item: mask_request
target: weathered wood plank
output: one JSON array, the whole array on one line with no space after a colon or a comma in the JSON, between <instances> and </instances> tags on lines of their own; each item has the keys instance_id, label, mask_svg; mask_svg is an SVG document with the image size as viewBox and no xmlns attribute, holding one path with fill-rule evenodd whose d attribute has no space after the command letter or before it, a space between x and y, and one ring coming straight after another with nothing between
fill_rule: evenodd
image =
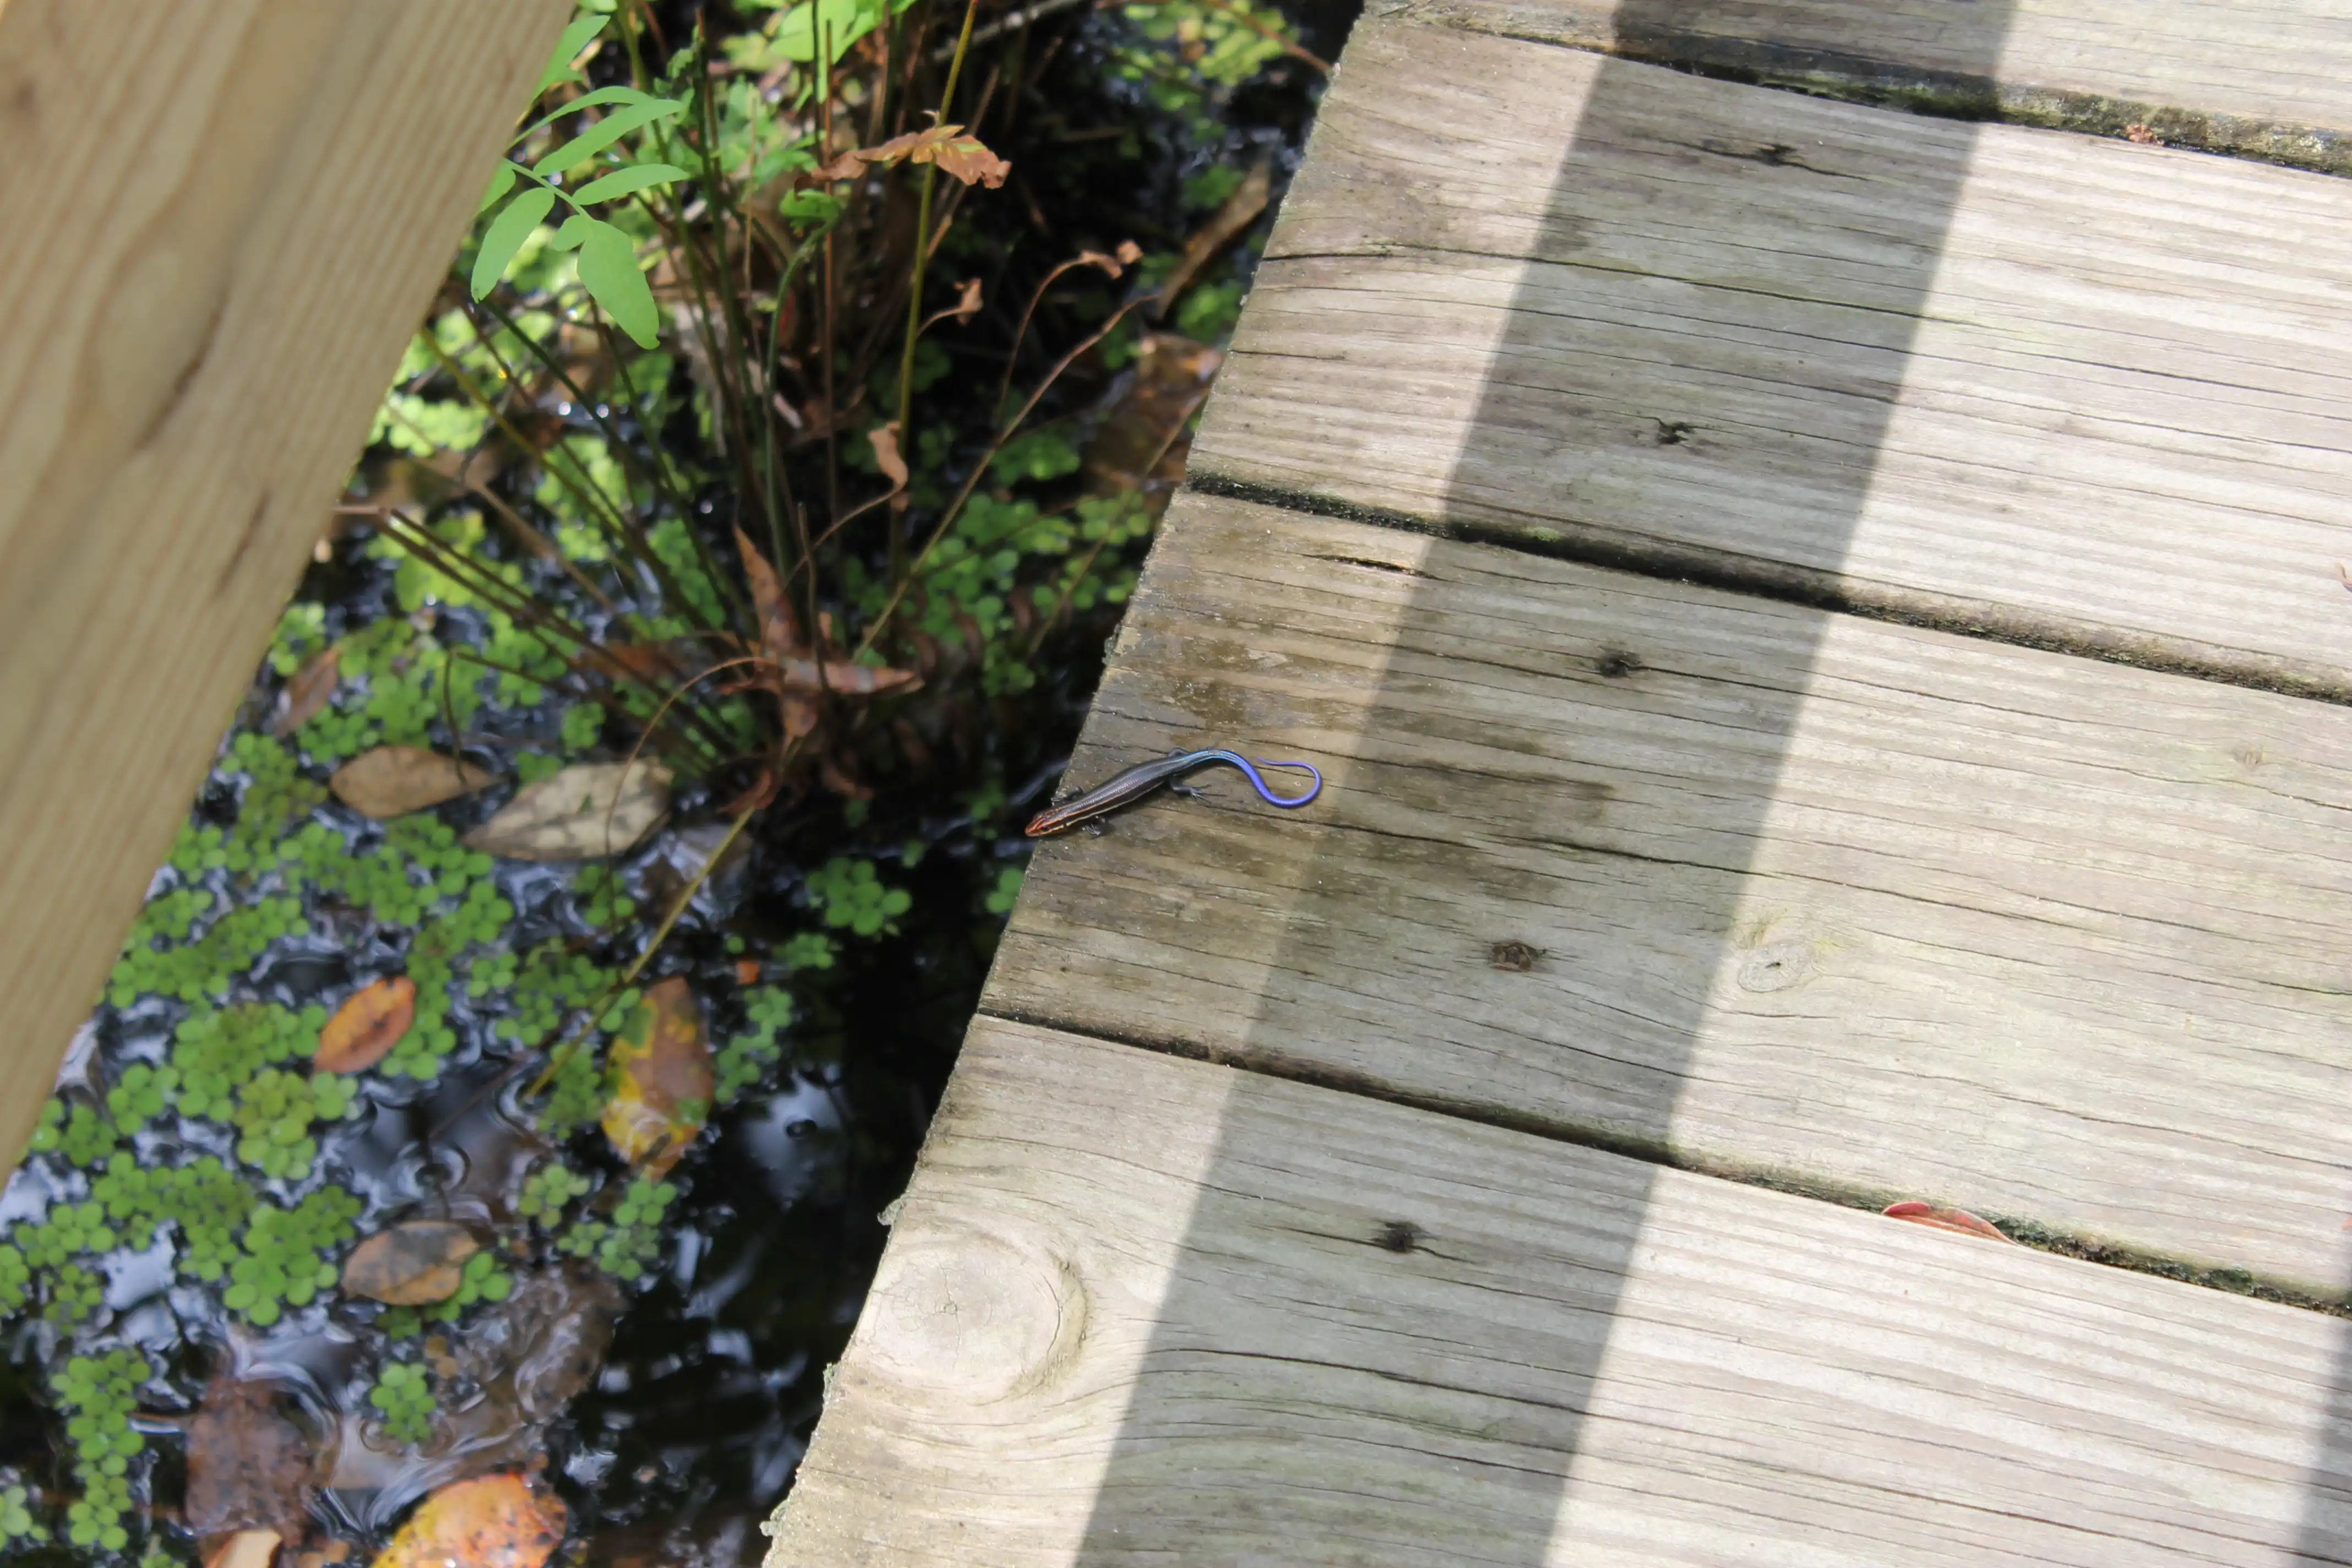
<instances>
[{"instance_id":1,"label":"weathered wood plank","mask_svg":"<svg viewBox=\"0 0 2352 1568\"><path fill-rule=\"evenodd\" d=\"M1698 1164L1886 1198L1925 1196L2206 1265L2242 1267L2318 1290L2343 1286L2344 1215L2352 1205L2352 996L2343 936L2352 924L2352 711L2299 700L1222 500L1186 496L1170 513L1070 773L1078 785L1174 746L1218 743L1321 763L1330 785L1311 808L1270 812L1228 774L1207 778L1208 799L1150 803L1109 829L1041 845L982 1005L1002 1015L1339 1081L1506 1123L1561 1128Z\"/></svg>"},{"instance_id":2,"label":"weathered wood plank","mask_svg":"<svg viewBox=\"0 0 2352 1568\"><path fill-rule=\"evenodd\" d=\"M1511 37L1546 40L1833 95L1863 96L1967 119L1993 117L2117 136L2139 123L2173 143L2346 173L2352 168L2352 35L2339 11L2316 0L2013 0L1960 5L1932 0L1412 0L1374 11Z\"/></svg>"},{"instance_id":3,"label":"weathered wood plank","mask_svg":"<svg viewBox=\"0 0 2352 1568\"><path fill-rule=\"evenodd\" d=\"M2352 700L2352 605L2338 576L2352 500L2352 330L2340 306L2341 256L2352 252L2352 184L2321 175L2050 132L1924 119L1698 78L1569 49L1402 23L1360 27L1276 229L1192 461L1196 480L1286 492L1889 614Z\"/></svg>"},{"instance_id":4,"label":"weathered wood plank","mask_svg":"<svg viewBox=\"0 0 2352 1568\"><path fill-rule=\"evenodd\" d=\"M0 1159L12 1162L48 1087L58 1055L97 991L363 437L372 413L571 6L562 0L14 0L0 14L0 133L10 164L0 189L0 981L9 1043L0 1049Z\"/></svg>"},{"instance_id":5,"label":"weathered wood plank","mask_svg":"<svg viewBox=\"0 0 2352 1568\"><path fill-rule=\"evenodd\" d=\"M982 1019L973 1029L769 1556L770 1568L1170 1563L1490 1564L2265 1564L2341 1560L2352 1452L2329 1417L2336 1320L1892 1221L1309 1087Z\"/></svg>"}]
</instances>

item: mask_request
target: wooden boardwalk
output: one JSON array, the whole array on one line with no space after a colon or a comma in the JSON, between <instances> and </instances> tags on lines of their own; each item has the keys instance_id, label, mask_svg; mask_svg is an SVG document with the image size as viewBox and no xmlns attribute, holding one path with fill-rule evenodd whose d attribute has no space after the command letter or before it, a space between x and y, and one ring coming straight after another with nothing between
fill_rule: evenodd
<instances>
[{"instance_id":1,"label":"wooden boardwalk","mask_svg":"<svg viewBox=\"0 0 2352 1568\"><path fill-rule=\"evenodd\" d=\"M1330 783L1314 807L1271 813L1228 779L1043 847L773 1549L771 1564L1063 1568L1269 1564L2352 1564L2352 15L2328 5L2181 0L1431 0L1370 15L1349 44L1073 766L1077 784L1181 743L1317 759ZM1908 1226L1872 1212L1901 1197L1974 1209L2034 1247Z\"/></svg>"}]
</instances>

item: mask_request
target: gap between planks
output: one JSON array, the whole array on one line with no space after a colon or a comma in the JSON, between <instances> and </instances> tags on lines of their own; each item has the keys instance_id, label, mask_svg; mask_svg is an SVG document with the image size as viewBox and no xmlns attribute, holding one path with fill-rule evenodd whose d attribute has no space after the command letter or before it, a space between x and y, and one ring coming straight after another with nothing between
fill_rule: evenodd
<instances>
[{"instance_id":1,"label":"gap between planks","mask_svg":"<svg viewBox=\"0 0 2352 1568\"><path fill-rule=\"evenodd\" d=\"M2303 1299L2341 1295L2352 1161L2336 1112L2352 1086L2341 931L2352 926L2352 715L2278 697L1853 619L1538 558L1189 494L1180 499L1136 595L1070 776L1076 786L1175 744L1214 742L1318 759L1332 782L1315 808L1276 817L1214 781L1208 800L1147 804L1097 837L1043 844L982 1003L988 1012L1283 1073L1853 1201L1917 1197L1955 1204L2138 1262L2247 1272ZM1494 967L1504 942L1535 954L1523 973Z\"/></svg>"},{"instance_id":2,"label":"gap between planks","mask_svg":"<svg viewBox=\"0 0 2352 1568\"><path fill-rule=\"evenodd\" d=\"M770 1568L878 1564L992 1568L1304 1562L1371 1565L2033 1563L2105 1568L2340 1561L2352 1452L2340 1414L2335 1322L1251 1074L984 1018L975 1022L793 1493L779 1516Z\"/></svg>"},{"instance_id":3,"label":"gap between planks","mask_svg":"<svg viewBox=\"0 0 2352 1568\"><path fill-rule=\"evenodd\" d=\"M2314 0L2226 5L2200 0L2013 0L1959 8L1934 0L1376 0L1369 14L1591 50L1730 79L1961 120L1992 120L2111 137L2154 134L2168 144L2338 174L2352 173L2352 37L2335 10Z\"/></svg>"},{"instance_id":4,"label":"gap between planks","mask_svg":"<svg viewBox=\"0 0 2352 1568\"><path fill-rule=\"evenodd\" d=\"M1877 616L2341 702L2352 700L2352 602L2339 575L2352 477L2352 334L2335 302L2352 238L2352 184L2322 176L2007 127L1937 121L1709 80L1591 54L1398 21L1362 24L1275 231L1192 459L1199 486L1706 581Z\"/></svg>"}]
</instances>

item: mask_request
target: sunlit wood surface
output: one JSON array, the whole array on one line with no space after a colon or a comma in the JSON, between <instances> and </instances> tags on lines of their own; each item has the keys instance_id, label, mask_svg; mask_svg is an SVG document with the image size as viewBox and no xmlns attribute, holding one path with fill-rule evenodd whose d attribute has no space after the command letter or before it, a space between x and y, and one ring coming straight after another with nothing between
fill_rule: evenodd
<instances>
[{"instance_id":1,"label":"sunlit wood surface","mask_svg":"<svg viewBox=\"0 0 2352 1568\"><path fill-rule=\"evenodd\" d=\"M1229 774L1043 847L771 1556L771 1564L2352 1564L2352 1360L2343 1315L2352 1157L2352 186L2336 170L2352 31L2320 6L1426 1L1360 23L1319 121L1066 784L1184 745L1317 761L1330 782L1315 805L1277 814ZM1899 1224L1874 1211L1907 1198L1981 1213L2031 1246Z\"/></svg>"},{"instance_id":2,"label":"sunlit wood surface","mask_svg":"<svg viewBox=\"0 0 2352 1568\"><path fill-rule=\"evenodd\" d=\"M554 0L8 0L0 27L0 1169L21 1149L73 1030L87 1015L367 432L369 420L572 6Z\"/></svg>"}]
</instances>

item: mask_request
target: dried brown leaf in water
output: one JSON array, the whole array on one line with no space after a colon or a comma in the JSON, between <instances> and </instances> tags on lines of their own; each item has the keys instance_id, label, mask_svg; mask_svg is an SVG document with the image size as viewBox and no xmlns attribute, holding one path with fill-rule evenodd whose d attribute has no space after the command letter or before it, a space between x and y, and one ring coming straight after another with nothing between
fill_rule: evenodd
<instances>
[{"instance_id":1,"label":"dried brown leaf in water","mask_svg":"<svg viewBox=\"0 0 2352 1568\"><path fill-rule=\"evenodd\" d=\"M270 1568L283 1539L278 1530L263 1528L239 1530L214 1548L204 1559L205 1568Z\"/></svg>"},{"instance_id":2,"label":"dried brown leaf in water","mask_svg":"<svg viewBox=\"0 0 2352 1568\"><path fill-rule=\"evenodd\" d=\"M1990 1223L1964 1210L1934 1206L1919 1201L1904 1201L1888 1205L1883 1212L1884 1215L1933 1227L2007 1242L2011 1240Z\"/></svg>"},{"instance_id":3,"label":"dried brown leaf in water","mask_svg":"<svg viewBox=\"0 0 2352 1568\"><path fill-rule=\"evenodd\" d=\"M379 978L347 998L322 1027L313 1058L315 1068L328 1072L349 1073L362 1071L379 1062L400 1041L413 1023L416 987L405 974Z\"/></svg>"},{"instance_id":4,"label":"dried brown leaf in water","mask_svg":"<svg viewBox=\"0 0 2352 1568\"><path fill-rule=\"evenodd\" d=\"M699 1009L687 978L674 975L647 988L610 1048L608 1058L614 1089L603 1112L602 1126L616 1153L656 1179L682 1155L707 1120L714 1088L711 1054Z\"/></svg>"},{"instance_id":5,"label":"dried brown leaf in water","mask_svg":"<svg viewBox=\"0 0 2352 1568\"><path fill-rule=\"evenodd\" d=\"M562 1540L567 1518L561 1500L533 1489L520 1473L505 1472L452 1483L435 1491L397 1531L389 1546L374 1561L373 1568L447 1568L454 1563L468 1568L541 1568Z\"/></svg>"},{"instance_id":6,"label":"dried brown leaf in water","mask_svg":"<svg viewBox=\"0 0 2352 1568\"><path fill-rule=\"evenodd\" d=\"M279 1411L277 1388L273 1384L223 1376L214 1378L188 1427L186 1444L188 1473L184 1512L185 1526L198 1537L243 1529L270 1530L288 1536L299 1534L307 1508L313 1465L310 1444L298 1426Z\"/></svg>"},{"instance_id":7,"label":"dried brown leaf in water","mask_svg":"<svg viewBox=\"0 0 2352 1568\"><path fill-rule=\"evenodd\" d=\"M1182 477L1189 450L1188 424L1204 400L1222 364L1222 354L1213 347L1171 332L1153 332L1140 338L1134 368L1083 450L1087 489L1099 495L1140 489L1154 517L1163 510Z\"/></svg>"},{"instance_id":8,"label":"dried brown leaf in water","mask_svg":"<svg viewBox=\"0 0 2352 1568\"><path fill-rule=\"evenodd\" d=\"M1251 167L1239 187L1196 233L1189 238L1176 266L1160 288L1153 309L1156 316L1163 316L1203 266L1245 230L1263 213L1271 196L1271 166L1263 160Z\"/></svg>"},{"instance_id":9,"label":"dried brown leaf in water","mask_svg":"<svg viewBox=\"0 0 2352 1568\"><path fill-rule=\"evenodd\" d=\"M340 645L331 645L308 659L288 681L281 708L270 729L273 735L283 739L322 710L332 700L339 679Z\"/></svg>"},{"instance_id":10,"label":"dried brown leaf in water","mask_svg":"<svg viewBox=\"0 0 2352 1568\"><path fill-rule=\"evenodd\" d=\"M361 1241L343 1266L341 1283L343 1292L396 1306L423 1306L446 1300L463 1286L463 1264L480 1249L480 1243L466 1226L450 1221L414 1220L392 1226Z\"/></svg>"},{"instance_id":11,"label":"dried brown leaf in water","mask_svg":"<svg viewBox=\"0 0 2352 1568\"><path fill-rule=\"evenodd\" d=\"M383 745L363 752L331 773L329 785L338 799L372 818L385 819L424 809L479 789L492 782L496 775L478 765L422 747Z\"/></svg>"},{"instance_id":12,"label":"dried brown leaf in water","mask_svg":"<svg viewBox=\"0 0 2352 1568\"><path fill-rule=\"evenodd\" d=\"M463 839L468 848L512 858L539 861L598 858L623 853L635 846L667 816L671 771L656 763L641 761L630 763L577 763L523 789L491 818Z\"/></svg>"}]
</instances>

